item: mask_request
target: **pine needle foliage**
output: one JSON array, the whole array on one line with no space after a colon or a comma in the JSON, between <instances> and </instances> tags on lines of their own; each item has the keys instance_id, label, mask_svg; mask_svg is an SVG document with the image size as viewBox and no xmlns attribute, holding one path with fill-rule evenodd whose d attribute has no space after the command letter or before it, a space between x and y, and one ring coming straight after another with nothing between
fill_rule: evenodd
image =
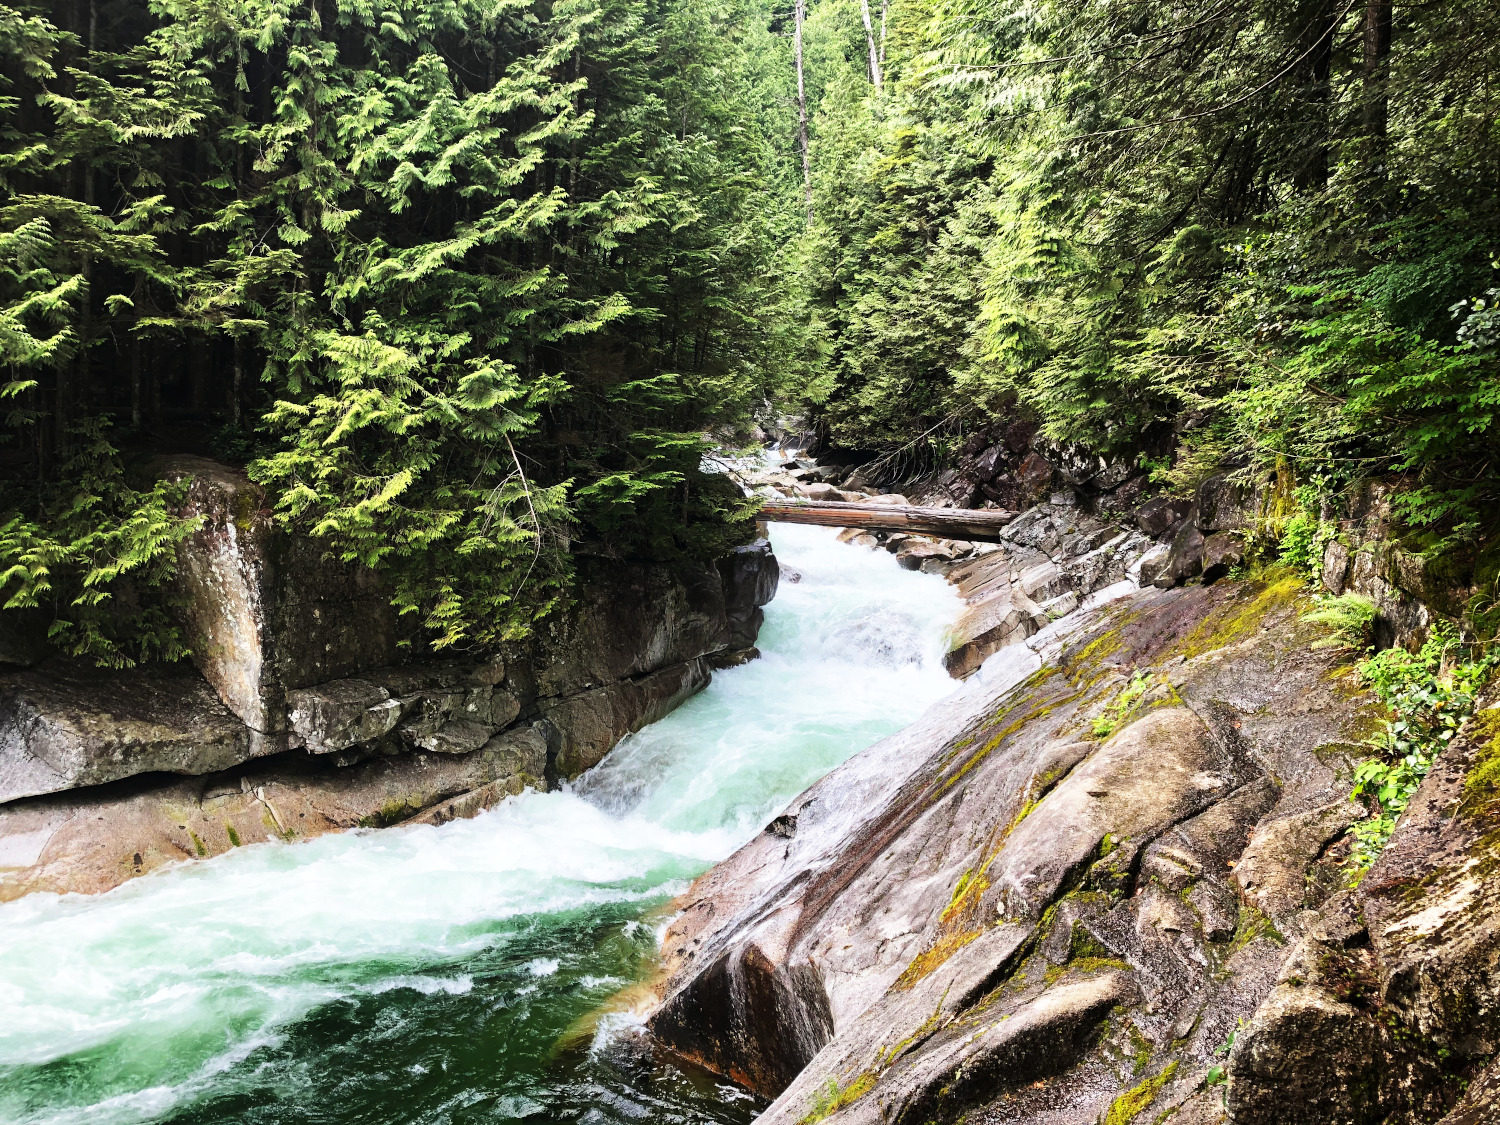
<instances>
[{"instance_id":1,"label":"pine needle foliage","mask_svg":"<svg viewBox=\"0 0 1500 1125\"><path fill-rule=\"evenodd\" d=\"M1054 441L1109 454L1170 450L1195 466L1160 479L1184 481L1224 467L1289 463L1300 481L1320 474L1334 490L1364 475L1403 474L1406 519L1471 536L1494 523L1500 476L1493 453L1500 424L1500 363L1491 292L1500 280L1499 50L1483 4L1399 5L1331 0L1234 0L1207 8L1115 0L1092 4L895 0L884 93L860 81L858 42L845 47L843 79L821 96L815 158L821 180L807 309L830 362L807 377L806 403L836 439L852 447L887 448L949 415L979 420L1027 415ZM1209 465L1186 434L1212 435L1216 464Z\"/></svg>"},{"instance_id":2,"label":"pine needle foliage","mask_svg":"<svg viewBox=\"0 0 1500 1125\"><path fill-rule=\"evenodd\" d=\"M160 451L230 451L267 490L277 519L343 559L379 569L435 648L483 647L521 636L565 595L578 552L675 560L710 556L746 535L748 508L700 467L707 432L742 427L785 362L782 336L765 330L794 213L779 207L774 117L746 119L760 60L744 43L766 27L762 14L732 0L172 0L117 6L59 1L51 6L0 6L0 387L6 407L0 564L14 608L39 604L50 588L57 622L85 591L118 591L114 573L170 565L171 541L185 533L158 487L107 490L108 501L63 518L53 495L90 495L91 473L123 482L125 461ZM80 545L92 533L87 512L145 522L140 538ZM135 641L142 654L179 654L169 629L143 616ZM111 662L124 650L85 632L75 649Z\"/></svg>"}]
</instances>

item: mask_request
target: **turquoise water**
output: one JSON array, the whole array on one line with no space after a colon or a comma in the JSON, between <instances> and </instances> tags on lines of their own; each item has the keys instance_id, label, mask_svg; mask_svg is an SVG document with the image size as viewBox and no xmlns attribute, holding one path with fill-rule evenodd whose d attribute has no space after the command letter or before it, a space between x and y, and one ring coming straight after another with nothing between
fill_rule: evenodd
<instances>
[{"instance_id":1,"label":"turquoise water","mask_svg":"<svg viewBox=\"0 0 1500 1125\"><path fill-rule=\"evenodd\" d=\"M943 630L957 614L959 601L939 578L899 570L891 556L837 544L827 528L778 527L773 537L778 556L802 581L785 580L767 613L759 661L717 674L710 687L663 721L633 736L567 792L523 794L472 820L245 847L221 858L164 869L99 897L36 895L0 907L0 1121L23 1123L243 1122L248 1123L747 1122L760 1104L724 1082L674 1066L640 1035L638 983L650 977L669 902L691 879L754 834L793 796L857 750L906 724L953 685L939 665Z\"/></svg>"}]
</instances>

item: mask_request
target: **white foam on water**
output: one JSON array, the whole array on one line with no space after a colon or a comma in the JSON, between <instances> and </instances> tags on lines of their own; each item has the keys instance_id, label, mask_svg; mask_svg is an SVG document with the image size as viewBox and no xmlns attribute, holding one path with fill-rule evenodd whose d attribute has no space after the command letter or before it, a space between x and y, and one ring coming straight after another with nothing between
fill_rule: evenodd
<instances>
[{"instance_id":1,"label":"white foam on water","mask_svg":"<svg viewBox=\"0 0 1500 1125\"><path fill-rule=\"evenodd\" d=\"M462 996L474 985L453 963L513 939L505 920L559 914L603 903L662 900L759 830L782 805L849 755L908 722L954 686L940 665L944 629L960 609L957 597L940 578L900 570L891 555L838 544L832 529L780 526L773 531L778 558L801 580L784 580L766 615L759 661L717 673L712 685L664 720L628 738L597 769L563 792L522 794L473 819L401 829L352 831L294 844L263 844L158 871L101 896L32 895L0 907L0 1122L132 1122L155 1120L214 1086L215 1078L332 1000L403 989ZM49 1085L37 1069L70 1058L101 1058L86 1080ZM526 963L534 979L586 966L586 952L561 949Z\"/></svg>"}]
</instances>

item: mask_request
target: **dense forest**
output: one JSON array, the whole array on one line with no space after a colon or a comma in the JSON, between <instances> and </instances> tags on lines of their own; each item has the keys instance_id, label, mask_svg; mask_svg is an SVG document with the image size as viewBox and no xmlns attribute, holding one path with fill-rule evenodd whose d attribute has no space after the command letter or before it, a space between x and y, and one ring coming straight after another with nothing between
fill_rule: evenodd
<instances>
[{"instance_id":1,"label":"dense forest","mask_svg":"<svg viewBox=\"0 0 1500 1125\"><path fill-rule=\"evenodd\" d=\"M3 614L44 613L60 646L107 664L178 655L182 645L158 603L180 535L172 486L151 480L151 456L187 450L246 465L285 522L388 574L399 606L422 617L436 646L482 646L520 634L563 593L577 551L667 559L715 553L743 534L750 509L699 466L705 449L786 412L802 415L820 443L928 469L956 462L970 436L1011 418L1035 422L1049 441L1132 462L1165 490L1188 490L1211 473L1278 466L1313 511L1372 474L1401 477L1400 513L1423 550L1493 554L1500 329L1500 51L1489 10L1471 0L1409 5L1373 0L1238 0L1186 9L1131 0L1018 4L949 0L390 0L380 5L319 0L65 0L0 10L0 356L5 364L0 527Z\"/></svg>"}]
</instances>

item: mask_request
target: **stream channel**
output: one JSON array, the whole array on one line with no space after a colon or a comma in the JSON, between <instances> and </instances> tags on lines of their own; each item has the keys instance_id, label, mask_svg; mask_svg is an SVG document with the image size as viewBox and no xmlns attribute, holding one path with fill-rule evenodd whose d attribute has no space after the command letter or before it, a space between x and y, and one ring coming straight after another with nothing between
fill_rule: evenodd
<instances>
[{"instance_id":1,"label":"stream channel","mask_svg":"<svg viewBox=\"0 0 1500 1125\"><path fill-rule=\"evenodd\" d=\"M0 907L0 1123L178 1123L588 1123L749 1122L763 1106L725 1082L677 1068L654 1053L634 1029L671 899L697 875L760 830L786 802L850 755L905 725L954 685L941 668L942 638L961 603L940 577L900 570L891 554L838 544L830 528L777 526L773 543L787 574L766 614L759 661L716 674L710 687L662 721L627 739L598 767L561 792L524 794L472 819L431 827L348 832L300 843L252 845L216 859L177 865L97 896L35 894Z\"/></svg>"}]
</instances>

